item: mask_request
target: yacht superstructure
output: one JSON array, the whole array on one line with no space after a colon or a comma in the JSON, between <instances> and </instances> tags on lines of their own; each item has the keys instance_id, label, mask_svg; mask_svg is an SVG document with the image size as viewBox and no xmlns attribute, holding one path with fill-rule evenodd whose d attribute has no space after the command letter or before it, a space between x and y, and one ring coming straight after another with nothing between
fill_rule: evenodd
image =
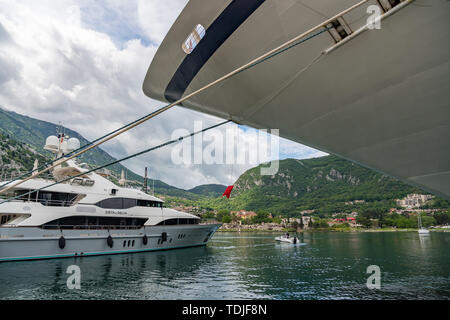
<instances>
[{"instance_id":1,"label":"yacht superstructure","mask_svg":"<svg viewBox=\"0 0 450 320\"><path fill-rule=\"evenodd\" d=\"M77 164L75 160L69 160L65 165L56 167L52 173L52 177L37 177L26 181L10 190L8 194L0 199L0 261L10 261L138 252L179 248L205 245L220 225L212 224L200 224L200 220L197 216L164 207L162 200L136 189L120 187L95 172L82 174L88 170ZM49 137L45 148L61 155L66 151L77 149L80 144L63 136L58 137ZM66 182L47 187L63 178Z\"/></svg>"},{"instance_id":2,"label":"yacht superstructure","mask_svg":"<svg viewBox=\"0 0 450 320\"><path fill-rule=\"evenodd\" d=\"M279 128L281 136L350 160L441 196L450 200L450 44L449 40L450 20L450 2L446 0L222 0L214 1L190 0L173 25L153 58L143 85L144 93L148 96L163 101L173 102L190 94L299 35L312 30L302 38L304 42L280 53L182 102L184 107L210 114L256 128ZM379 28L370 20L378 10Z\"/></svg>"}]
</instances>

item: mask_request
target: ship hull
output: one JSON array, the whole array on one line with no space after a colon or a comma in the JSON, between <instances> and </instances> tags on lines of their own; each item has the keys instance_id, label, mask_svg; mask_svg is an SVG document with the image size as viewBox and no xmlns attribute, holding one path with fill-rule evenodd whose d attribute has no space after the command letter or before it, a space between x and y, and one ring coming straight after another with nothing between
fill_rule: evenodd
<instances>
[{"instance_id":1,"label":"ship hull","mask_svg":"<svg viewBox=\"0 0 450 320\"><path fill-rule=\"evenodd\" d=\"M147 226L139 229L131 230L97 230L93 229L85 230L51 230L34 227L0 227L0 262L47 259L73 257L83 257L101 255L132 253L176 249L206 245L220 225L204 225ZM163 241L163 233L166 233L167 240ZM64 238L64 244L62 247L60 237ZM113 243L107 243L110 235ZM144 235L148 238L145 242Z\"/></svg>"},{"instance_id":2,"label":"ship hull","mask_svg":"<svg viewBox=\"0 0 450 320\"><path fill-rule=\"evenodd\" d=\"M322 53L336 44L329 33L325 32L251 68L183 102L183 106L257 128L279 128L281 136L350 160L441 196L450 199L450 54L449 32L450 28L450 2L443 0L416 0L382 20L380 30L367 30L327 54ZM175 23L152 61L143 88L149 97L167 101L169 97L185 96L320 23L359 1L337 1L331 0L307 1L315 10L309 10L302 1L264 1L213 53L191 78L184 69L186 58L179 46L186 34L181 31L200 21L205 22L206 35L223 8L213 8L208 12L197 8L201 1L191 0ZM377 2L370 1L365 5L344 17L354 32L364 26L368 17L367 7ZM176 87L170 86L177 74L183 74L189 81Z\"/></svg>"}]
</instances>

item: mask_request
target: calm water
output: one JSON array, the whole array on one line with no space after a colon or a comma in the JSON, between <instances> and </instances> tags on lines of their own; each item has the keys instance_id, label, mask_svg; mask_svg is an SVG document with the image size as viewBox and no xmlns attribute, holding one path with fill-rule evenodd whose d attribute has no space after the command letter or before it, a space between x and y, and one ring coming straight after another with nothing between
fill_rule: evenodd
<instances>
[{"instance_id":1,"label":"calm water","mask_svg":"<svg viewBox=\"0 0 450 320\"><path fill-rule=\"evenodd\" d=\"M401 233L322 233L306 234L299 245L278 244L273 241L275 234L261 233L218 233L206 247L147 253L27 262L16 262L0 263L0 299L437 299L450 299L450 233L434 233L425 237L413 232ZM379 265L382 273L380 290L368 290L365 284L367 279L366 268L370 265ZM69 290L66 285L67 277L66 268L74 263L81 267L81 290Z\"/></svg>"}]
</instances>

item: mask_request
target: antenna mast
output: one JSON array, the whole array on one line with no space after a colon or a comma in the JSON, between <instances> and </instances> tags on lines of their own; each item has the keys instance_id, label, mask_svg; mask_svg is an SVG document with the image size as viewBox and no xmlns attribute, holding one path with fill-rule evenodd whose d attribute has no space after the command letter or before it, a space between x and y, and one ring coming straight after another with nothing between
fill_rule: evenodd
<instances>
[{"instance_id":1,"label":"antenna mast","mask_svg":"<svg viewBox=\"0 0 450 320\"><path fill-rule=\"evenodd\" d=\"M148 175L148 169L149 168L145 167L144 183L144 192L147 193L147 187L148 183L147 185Z\"/></svg>"}]
</instances>

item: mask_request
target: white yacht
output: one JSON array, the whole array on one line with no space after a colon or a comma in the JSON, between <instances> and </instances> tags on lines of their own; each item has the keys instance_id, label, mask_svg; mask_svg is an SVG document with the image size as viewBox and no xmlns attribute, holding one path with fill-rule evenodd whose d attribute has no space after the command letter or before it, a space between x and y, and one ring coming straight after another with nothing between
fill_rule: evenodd
<instances>
[{"instance_id":1,"label":"white yacht","mask_svg":"<svg viewBox=\"0 0 450 320\"><path fill-rule=\"evenodd\" d=\"M418 233L424 235L426 235L430 233L430 231L422 226L422 223L421 214L419 211L418 216Z\"/></svg>"},{"instance_id":2,"label":"white yacht","mask_svg":"<svg viewBox=\"0 0 450 320\"><path fill-rule=\"evenodd\" d=\"M198 216L163 207L163 201L142 191L118 186L95 172L81 174L89 171L70 159L65 166L55 167L51 177L37 177L24 182L11 190L0 201L0 262L5 261L40 259L127 253L180 248L206 245L220 225L214 224L201 224ZM79 141L62 136L52 136L47 139L45 149L53 151L59 155L77 149ZM30 192L55 183L55 178L59 181L69 179L68 181L38 191Z\"/></svg>"},{"instance_id":3,"label":"white yacht","mask_svg":"<svg viewBox=\"0 0 450 320\"><path fill-rule=\"evenodd\" d=\"M185 107L257 128L279 128L281 136L347 159L394 177L445 198L450 199L450 53L450 0L190 0L172 26L153 58L143 85L143 92L151 98L171 102L186 98L181 104ZM300 35L302 42L196 95L190 94ZM371 22L377 13L380 20L379 28Z\"/></svg>"}]
</instances>

